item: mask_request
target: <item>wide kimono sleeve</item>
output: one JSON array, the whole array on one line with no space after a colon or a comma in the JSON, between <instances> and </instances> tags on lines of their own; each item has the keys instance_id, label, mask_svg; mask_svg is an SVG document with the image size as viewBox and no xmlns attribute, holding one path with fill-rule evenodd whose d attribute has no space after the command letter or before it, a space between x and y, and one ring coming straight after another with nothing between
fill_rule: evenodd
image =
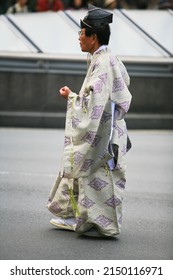
<instances>
[{"instance_id":1,"label":"wide kimono sleeve","mask_svg":"<svg viewBox=\"0 0 173 280\"><path fill-rule=\"evenodd\" d=\"M112 156L108 151L109 138L111 127L111 103L109 90L107 84L107 71L106 67L102 67L99 60L95 60L90 67L81 89L79 95L73 92L69 94L66 117L65 138L64 154L63 165L65 176L75 178L88 176L90 174L100 167L105 166L107 162Z\"/></svg>"}]
</instances>

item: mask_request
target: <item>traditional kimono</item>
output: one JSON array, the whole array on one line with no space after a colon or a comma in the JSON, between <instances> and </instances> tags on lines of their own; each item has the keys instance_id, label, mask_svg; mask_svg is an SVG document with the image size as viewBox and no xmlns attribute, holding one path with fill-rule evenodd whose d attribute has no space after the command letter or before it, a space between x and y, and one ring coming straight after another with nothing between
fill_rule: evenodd
<instances>
[{"instance_id":1,"label":"traditional kimono","mask_svg":"<svg viewBox=\"0 0 173 280\"><path fill-rule=\"evenodd\" d=\"M58 189L58 200L51 204L52 209L57 216L64 218L76 217L76 224L75 232L82 233L93 227L97 229L100 233L106 236L114 236L120 233L122 220L122 203L126 180L125 175L126 166L125 157L127 150L127 130L124 116L127 112L129 108L131 100L131 95L128 89L129 83L129 77L125 67L121 61L111 53L108 47L104 47L97 50L93 56L86 76L79 94L73 92L69 93L67 109L65 132L65 138L62 169L63 173L63 178ZM50 196L49 203L53 200Z\"/></svg>"}]
</instances>

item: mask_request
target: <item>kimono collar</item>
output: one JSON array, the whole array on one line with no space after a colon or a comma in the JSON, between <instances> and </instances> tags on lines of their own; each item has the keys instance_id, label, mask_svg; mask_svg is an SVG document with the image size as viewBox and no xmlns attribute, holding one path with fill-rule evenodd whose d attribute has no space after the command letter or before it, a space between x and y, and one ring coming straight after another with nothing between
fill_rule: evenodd
<instances>
[{"instance_id":1,"label":"kimono collar","mask_svg":"<svg viewBox=\"0 0 173 280\"><path fill-rule=\"evenodd\" d=\"M93 58L94 59L95 56L102 53L102 52L106 52L108 50L108 46L107 45L103 45L99 47L93 54L92 56L89 52L87 56L87 63L88 69L91 62Z\"/></svg>"},{"instance_id":2,"label":"kimono collar","mask_svg":"<svg viewBox=\"0 0 173 280\"><path fill-rule=\"evenodd\" d=\"M107 50L108 45L107 47L107 45L103 45L99 47L93 54L94 57L94 54L99 53L103 50Z\"/></svg>"}]
</instances>

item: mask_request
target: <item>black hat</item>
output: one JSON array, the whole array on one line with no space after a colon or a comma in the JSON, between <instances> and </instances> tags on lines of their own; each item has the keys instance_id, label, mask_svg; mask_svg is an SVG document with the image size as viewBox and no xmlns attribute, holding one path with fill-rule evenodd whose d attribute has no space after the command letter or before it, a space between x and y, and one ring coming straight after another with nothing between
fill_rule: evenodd
<instances>
[{"instance_id":1,"label":"black hat","mask_svg":"<svg viewBox=\"0 0 173 280\"><path fill-rule=\"evenodd\" d=\"M90 4L88 5L88 9L89 9L87 14L81 22L81 28L90 27L88 28L96 27L102 25L106 25L113 22L112 21L113 14L100 8L94 6Z\"/></svg>"}]
</instances>

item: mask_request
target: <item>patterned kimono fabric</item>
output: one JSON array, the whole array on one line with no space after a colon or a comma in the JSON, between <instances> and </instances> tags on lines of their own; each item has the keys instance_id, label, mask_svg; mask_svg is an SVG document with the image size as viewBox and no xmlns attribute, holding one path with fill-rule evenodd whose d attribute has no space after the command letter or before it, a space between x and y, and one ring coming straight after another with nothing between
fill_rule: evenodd
<instances>
[{"instance_id":1,"label":"patterned kimono fabric","mask_svg":"<svg viewBox=\"0 0 173 280\"><path fill-rule=\"evenodd\" d=\"M77 222L75 232L82 233L93 227L97 229L100 233L106 236L114 236L120 233L122 221L122 203L126 180L125 176L126 166L125 157L127 150L127 131L124 116L127 112L129 108L131 100L131 95L128 89L129 83L129 77L125 67L121 61L110 52L109 47L96 51L93 56L85 79L79 94L73 92L69 93L66 118L65 137L63 160L63 165L62 169L64 176L58 189L58 200L54 206L56 210L57 216L64 218L75 217ZM108 164L112 159L117 164L112 168ZM112 144L116 147L116 155L113 153ZM115 103L115 111L112 111L112 103Z\"/></svg>"}]
</instances>

